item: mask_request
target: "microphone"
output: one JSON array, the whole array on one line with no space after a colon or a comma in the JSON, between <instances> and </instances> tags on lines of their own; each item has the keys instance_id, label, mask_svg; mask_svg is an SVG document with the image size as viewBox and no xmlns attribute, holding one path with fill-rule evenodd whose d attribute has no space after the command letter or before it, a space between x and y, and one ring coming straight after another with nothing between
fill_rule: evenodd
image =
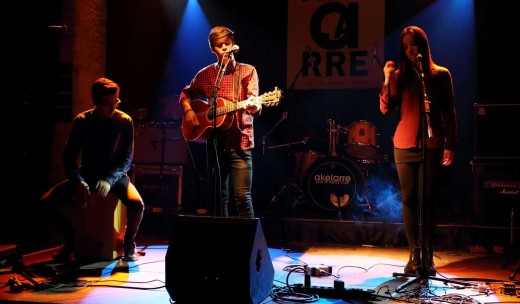
<instances>
[{"instance_id":1,"label":"microphone","mask_svg":"<svg viewBox=\"0 0 520 304\"><path fill-rule=\"evenodd\" d=\"M266 152L266 140L265 136L262 140L262 154L265 158Z\"/></svg>"},{"instance_id":2,"label":"microphone","mask_svg":"<svg viewBox=\"0 0 520 304\"><path fill-rule=\"evenodd\" d=\"M240 48L239 46L235 44L232 48L224 52L225 53L236 53L238 52Z\"/></svg>"},{"instance_id":3,"label":"microphone","mask_svg":"<svg viewBox=\"0 0 520 304\"><path fill-rule=\"evenodd\" d=\"M422 55L419 52L415 60L416 60L417 66L418 72L419 70L420 77L424 79L424 75L422 63L423 59Z\"/></svg>"},{"instance_id":4,"label":"microphone","mask_svg":"<svg viewBox=\"0 0 520 304\"><path fill-rule=\"evenodd\" d=\"M425 89L424 82L425 77L422 64L423 58L423 57L419 52L416 57L417 69L418 69L419 75L422 81L423 92L424 96L424 109L426 113L430 113L430 102ZM430 139L432 137L431 128L428 121L428 133Z\"/></svg>"}]
</instances>

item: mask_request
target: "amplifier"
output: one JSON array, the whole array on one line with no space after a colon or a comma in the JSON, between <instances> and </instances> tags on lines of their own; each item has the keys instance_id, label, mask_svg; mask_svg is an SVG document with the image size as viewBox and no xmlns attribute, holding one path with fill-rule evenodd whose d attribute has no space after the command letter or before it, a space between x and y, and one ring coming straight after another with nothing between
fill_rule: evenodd
<instances>
[{"instance_id":1,"label":"amplifier","mask_svg":"<svg viewBox=\"0 0 520 304\"><path fill-rule=\"evenodd\" d=\"M515 181L511 180L507 181L503 180L485 180L484 183L484 188L489 189L500 189L502 194L507 194L518 195L520 190L520 181Z\"/></svg>"},{"instance_id":2,"label":"amplifier","mask_svg":"<svg viewBox=\"0 0 520 304\"><path fill-rule=\"evenodd\" d=\"M187 160L187 146L182 134L180 127L174 122L167 123L151 122L136 122L134 148L134 163L161 164L168 164L183 165Z\"/></svg>"},{"instance_id":3,"label":"amplifier","mask_svg":"<svg viewBox=\"0 0 520 304\"><path fill-rule=\"evenodd\" d=\"M167 211L175 211L180 210L182 199L182 190L183 166L169 166L138 164L134 164L131 173L131 179L143 198L146 209L150 209L154 212Z\"/></svg>"},{"instance_id":4,"label":"amplifier","mask_svg":"<svg viewBox=\"0 0 520 304\"><path fill-rule=\"evenodd\" d=\"M516 161L508 159L495 159L492 161L480 161L476 160L472 161L473 185L473 212L478 222L495 226L509 226L511 221L511 208L516 207L520 207L520 163ZM514 216L518 217L519 212Z\"/></svg>"}]
</instances>

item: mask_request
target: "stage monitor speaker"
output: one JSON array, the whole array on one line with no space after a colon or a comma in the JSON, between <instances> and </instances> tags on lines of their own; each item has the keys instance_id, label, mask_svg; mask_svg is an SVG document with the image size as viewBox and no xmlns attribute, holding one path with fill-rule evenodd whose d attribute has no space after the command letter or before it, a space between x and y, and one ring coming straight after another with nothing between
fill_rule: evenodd
<instances>
[{"instance_id":1,"label":"stage monitor speaker","mask_svg":"<svg viewBox=\"0 0 520 304\"><path fill-rule=\"evenodd\" d=\"M180 304L187 303L208 303L221 302L225 303L256 304L264 300L271 293L274 276L274 270L259 218L248 219L229 217L223 217L184 215L179 214L174 217L172 227L172 234L167 252L165 265L166 287L171 298Z\"/></svg>"}]
</instances>

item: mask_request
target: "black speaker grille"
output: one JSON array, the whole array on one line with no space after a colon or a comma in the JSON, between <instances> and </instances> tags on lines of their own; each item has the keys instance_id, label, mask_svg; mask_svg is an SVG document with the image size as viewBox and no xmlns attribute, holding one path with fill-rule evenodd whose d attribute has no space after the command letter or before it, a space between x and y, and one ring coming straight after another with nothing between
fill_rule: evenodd
<instances>
[{"instance_id":1,"label":"black speaker grille","mask_svg":"<svg viewBox=\"0 0 520 304\"><path fill-rule=\"evenodd\" d=\"M231 217L200 216L179 214L174 217L172 228L173 229L166 257L166 287L172 298L180 303L210 303L220 299L226 303L254 304L259 303L270 294L274 277L274 270L259 218L247 219Z\"/></svg>"}]
</instances>

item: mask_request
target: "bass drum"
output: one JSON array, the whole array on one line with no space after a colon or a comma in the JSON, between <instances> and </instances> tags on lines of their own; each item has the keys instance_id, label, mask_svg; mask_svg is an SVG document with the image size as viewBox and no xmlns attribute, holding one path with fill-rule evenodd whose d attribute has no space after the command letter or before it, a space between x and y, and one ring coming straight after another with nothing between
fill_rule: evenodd
<instances>
[{"instance_id":1,"label":"bass drum","mask_svg":"<svg viewBox=\"0 0 520 304\"><path fill-rule=\"evenodd\" d=\"M313 162L314 163L317 159L324 157L324 154L314 151L311 150L307 151L302 151L294 153L294 167L293 178L299 186L303 182L304 176L306 172Z\"/></svg>"},{"instance_id":2,"label":"bass drum","mask_svg":"<svg viewBox=\"0 0 520 304\"><path fill-rule=\"evenodd\" d=\"M303 186L308 200L324 210L337 210L346 206L359 197L364 192L364 178L361 170L356 163L348 159L332 157L326 157L317 160L310 166L306 173Z\"/></svg>"}]
</instances>

